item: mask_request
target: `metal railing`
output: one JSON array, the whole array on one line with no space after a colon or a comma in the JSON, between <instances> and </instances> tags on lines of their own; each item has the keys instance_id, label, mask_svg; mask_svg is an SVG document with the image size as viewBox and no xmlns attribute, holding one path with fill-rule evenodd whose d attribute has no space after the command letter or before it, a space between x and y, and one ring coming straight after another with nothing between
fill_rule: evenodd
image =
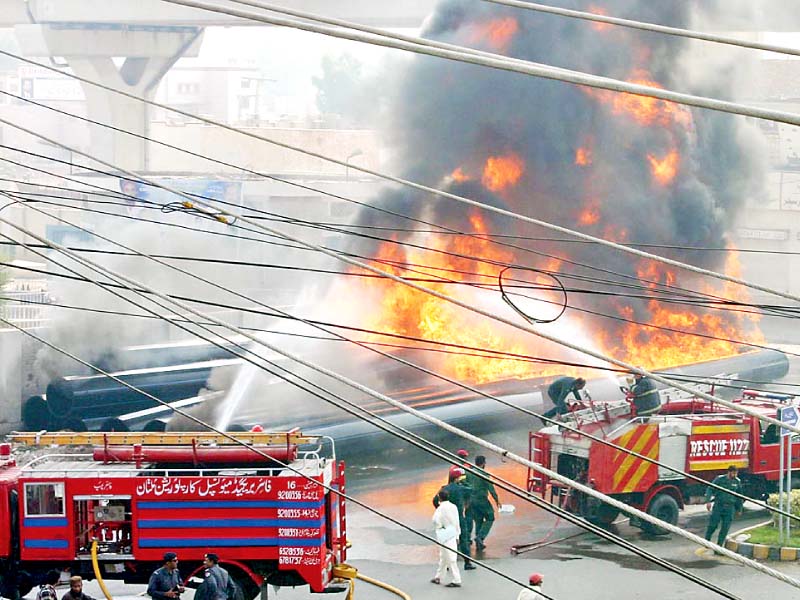
<instances>
[{"instance_id":1,"label":"metal railing","mask_svg":"<svg viewBox=\"0 0 800 600\"><path fill-rule=\"evenodd\" d=\"M13 280L4 285L0 292L0 315L15 324L25 328L32 328L41 326L48 320L45 316L46 307L51 301L46 282L37 280L30 281Z\"/></svg>"}]
</instances>

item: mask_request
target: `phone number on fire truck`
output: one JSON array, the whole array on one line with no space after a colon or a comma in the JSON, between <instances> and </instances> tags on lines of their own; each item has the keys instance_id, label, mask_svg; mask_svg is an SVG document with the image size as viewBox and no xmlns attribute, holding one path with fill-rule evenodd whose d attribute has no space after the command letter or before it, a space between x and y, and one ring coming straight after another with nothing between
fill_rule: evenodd
<instances>
[{"instance_id":1,"label":"phone number on fire truck","mask_svg":"<svg viewBox=\"0 0 800 600\"><path fill-rule=\"evenodd\" d=\"M278 518L317 518L320 516L319 509L278 509L277 514Z\"/></svg>"},{"instance_id":2,"label":"phone number on fire truck","mask_svg":"<svg viewBox=\"0 0 800 600\"><path fill-rule=\"evenodd\" d=\"M736 456L747 455L750 443L748 439L706 439L702 440L690 440L690 457L696 457L725 456Z\"/></svg>"},{"instance_id":3,"label":"phone number on fire truck","mask_svg":"<svg viewBox=\"0 0 800 600\"><path fill-rule=\"evenodd\" d=\"M314 538L320 536L320 528L278 528L278 537L301 538Z\"/></svg>"},{"instance_id":4,"label":"phone number on fire truck","mask_svg":"<svg viewBox=\"0 0 800 600\"><path fill-rule=\"evenodd\" d=\"M278 500L319 500L319 493L315 491L289 490L278 491Z\"/></svg>"},{"instance_id":5,"label":"phone number on fire truck","mask_svg":"<svg viewBox=\"0 0 800 600\"><path fill-rule=\"evenodd\" d=\"M313 566L317 566L321 564L321 559L318 557L290 557L281 556L279 559L279 565L290 565Z\"/></svg>"}]
</instances>

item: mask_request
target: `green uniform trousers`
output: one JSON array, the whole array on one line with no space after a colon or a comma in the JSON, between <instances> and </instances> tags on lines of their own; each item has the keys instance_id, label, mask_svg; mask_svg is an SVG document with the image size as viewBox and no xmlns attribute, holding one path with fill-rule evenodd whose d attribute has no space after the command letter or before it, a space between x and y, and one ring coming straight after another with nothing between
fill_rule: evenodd
<instances>
[{"instance_id":1,"label":"green uniform trousers","mask_svg":"<svg viewBox=\"0 0 800 600\"><path fill-rule=\"evenodd\" d=\"M734 505L726 504L718 501L714 503L705 536L705 540L710 540L715 530L720 527L717 544L723 547L735 514L735 509Z\"/></svg>"},{"instance_id":2,"label":"green uniform trousers","mask_svg":"<svg viewBox=\"0 0 800 600\"><path fill-rule=\"evenodd\" d=\"M489 533L493 525L495 518L494 511L490 503L487 501L471 505L469 510L472 523L474 523L475 533L475 540L481 542L477 545L481 546ZM470 525L469 530L473 527Z\"/></svg>"}]
</instances>

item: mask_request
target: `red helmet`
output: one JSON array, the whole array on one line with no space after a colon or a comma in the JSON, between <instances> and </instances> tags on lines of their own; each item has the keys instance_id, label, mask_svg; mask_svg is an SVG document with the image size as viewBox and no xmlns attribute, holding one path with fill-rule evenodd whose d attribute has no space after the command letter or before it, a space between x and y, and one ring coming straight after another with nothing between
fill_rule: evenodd
<instances>
[{"instance_id":1,"label":"red helmet","mask_svg":"<svg viewBox=\"0 0 800 600\"><path fill-rule=\"evenodd\" d=\"M462 448L462 449L457 450L456 454L460 457L465 458L467 458L469 456L469 452L465 449Z\"/></svg>"},{"instance_id":2,"label":"red helmet","mask_svg":"<svg viewBox=\"0 0 800 600\"><path fill-rule=\"evenodd\" d=\"M263 433L264 431L264 427L259 424L257 424L252 426L250 432L257 433Z\"/></svg>"},{"instance_id":3,"label":"red helmet","mask_svg":"<svg viewBox=\"0 0 800 600\"><path fill-rule=\"evenodd\" d=\"M541 585L543 581L543 575L539 573L534 573L530 575L529 579L529 583L532 585Z\"/></svg>"},{"instance_id":4,"label":"red helmet","mask_svg":"<svg viewBox=\"0 0 800 600\"><path fill-rule=\"evenodd\" d=\"M460 467L453 465L449 471L449 475L450 479L454 480L459 478L465 475L465 471Z\"/></svg>"}]
</instances>

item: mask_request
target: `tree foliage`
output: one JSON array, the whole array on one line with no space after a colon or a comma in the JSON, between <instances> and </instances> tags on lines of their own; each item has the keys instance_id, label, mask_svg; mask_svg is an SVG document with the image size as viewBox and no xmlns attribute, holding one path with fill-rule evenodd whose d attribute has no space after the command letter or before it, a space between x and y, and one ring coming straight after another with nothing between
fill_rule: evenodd
<instances>
[{"instance_id":1,"label":"tree foliage","mask_svg":"<svg viewBox=\"0 0 800 600\"><path fill-rule=\"evenodd\" d=\"M367 126L376 109L377 103L377 93L371 89L371 78L365 75L362 63L350 54L344 53L338 56L326 55L321 60L321 76L312 76L312 81L317 90L316 104L323 115L336 115L341 117L343 125Z\"/></svg>"}]
</instances>

